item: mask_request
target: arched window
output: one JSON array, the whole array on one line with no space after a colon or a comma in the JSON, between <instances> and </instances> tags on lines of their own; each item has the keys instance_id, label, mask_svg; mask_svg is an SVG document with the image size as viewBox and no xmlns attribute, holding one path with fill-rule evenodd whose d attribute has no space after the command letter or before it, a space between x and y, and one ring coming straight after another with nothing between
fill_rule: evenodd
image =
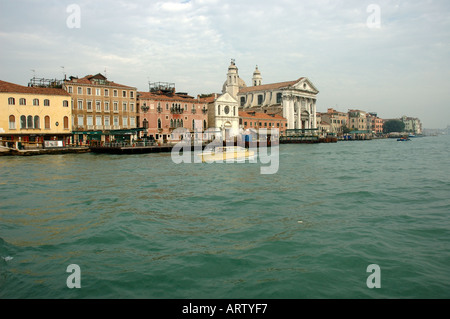
<instances>
[{"instance_id":1,"label":"arched window","mask_svg":"<svg viewBox=\"0 0 450 319\"><path fill-rule=\"evenodd\" d=\"M282 93L277 93L276 98L276 102L277 104L281 104L282 102Z\"/></svg>"},{"instance_id":2,"label":"arched window","mask_svg":"<svg viewBox=\"0 0 450 319\"><path fill-rule=\"evenodd\" d=\"M33 118L30 114L27 118L27 128L33 128Z\"/></svg>"},{"instance_id":3,"label":"arched window","mask_svg":"<svg viewBox=\"0 0 450 319\"><path fill-rule=\"evenodd\" d=\"M233 116L236 116L236 108L234 105L233 110Z\"/></svg>"},{"instance_id":4,"label":"arched window","mask_svg":"<svg viewBox=\"0 0 450 319\"><path fill-rule=\"evenodd\" d=\"M35 106L39 106L39 99L33 99L33 105Z\"/></svg>"},{"instance_id":5,"label":"arched window","mask_svg":"<svg viewBox=\"0 0 450 319\"><path fill-rule=\"evenodd\" d=\"M68 107L69 105L67 100L63 100L63 107Z\"/></svg>"},{"instance_id":6,"label":"arched window","mask_svg":"<svg viewBox=\"0 0 450 319\"><path fill-rule=\"evenodd\" d=\"M19 103L21 105L26 105L26 99L24 98L20 98Z\"/></svg>"},{"instance_id":7,"label":"arched window","mask_svg":"<svg viewBox=\"0 0 450 319\"><path fill-rule=\"evenodd\" d=\"M218 109L218 115L220 115L220 111L221 107L219 104Z\"/></svg>"},{"instance_id":8,"label":"arched window","mask_svg":"<svg viewBox=\"0 0 450 319\"><path fill-rule=\"evenodd\" d=\"M46 99L44 101L44 106L50 106L50 100Z\"/></svg>"},{"instance_id":9,"label":"arched window","mask_svg":"<svg viewBox=\"0 0 450 319\"><path fill-rule=\"evenodd\" d=\"M183 124L183 120L181 119L180 123L180 127L184 127Z\"/></svg>"},{"instance_id":10,"label":"arched window","mask_svg":"<svg viewBox=\"0 0 450 319\"><path fill-rule=\"evenodd\" d=\"M20 119L21 127L21 129L25 129L27 127L26 122L26 116L24 115L22 115Z\"/></svg>"},{"instance_id":11,"label":"arched window","mask_svg":"<svg viewBox=\"0 0 450 319\"><path fill-rule=\"evenodd\" d=\"M45 129L50 129L50 118L49 116L45 116L44 120L45 124Z\"/></svg>"},{"instance_id":12,"label":"arched window","mask_svg":"<svg viewBox=\"0 0 450 319\"><path fill-rule=\"evenodd\" d=\"M40 120L39 116L35 116L34 119L34 128L36 129L40 129Z\"/></svg>"},{"instance_id":13,"label":"arched window","mask_svg":"<svg viewBox=\"0 0 450 319\"><path fill-rule=\"evenodd\" d=\"M203 122L203 128L206 130L207 127L205 126L207 126L206 121L205 119Z\"/></svg>"},{"instance_id":14,"label":"arched window","mask_svg":"<svg viewBox=\"0 0 450 319\"><path fill-rule=\"evenodd\" d=\"M173 128L174 127L173 123L173 119L171 119L170 122L170 127Z\"/></svg>"},{"instance_id":15,"label":"arched window","mask_svg":"<svg viewBox=\"0 0 450 319\"><path fill-rule=\"evenodd\" d=\"M195 130L195 121L193 118L192 123L192 129Z\"/></svg>"},{"instance_id":16,"label":"arched window","mask_svg":"<svg viewBox=\"0 0 450 319\"><path fill-rule=\"evenodd\" d=\"M149 120L145 119L143 121L143 126L146 130L147 129L149 125L148 126L148 121Z\"/></svg>"},{"instance_id":17,"label":"arched window","mask_svg":"<svg viewBox=\"0 0 450 319\"><path fill-rule=\"evenodd\" d=\"M64 129L69 129L69 118L66 116L65 115L63 119Z\"/></svg>"},{"instance_id":18,"label":"arched window","mask_svg":"<svg viewBox=\"0 0 450 319\"><path fill-rule=\"evenodd\" d=\"M158 119L158 129L161 129L162 127L161 123L161 119Z\"/></svg>"},{"instance_id":19,"label":"arched window","mask_svg":"<svg viewBox=\"0 0 450 319\"><path fill-rule=\"evenodd\" d=\"M9 118L9 129L16 129L15 121L15 117L14 115L10 115Z\"/></svg>"},{"instance_id":20,"label":"arched window","mask_svg":"<svg viewBox=\"0 0 450 319\"><path fill-rule=\"evenodd\" d=\"M11 105L15 105L15 98L11 97L9 98L8 99L8 104Z\"/></svg>"}]
</instances>

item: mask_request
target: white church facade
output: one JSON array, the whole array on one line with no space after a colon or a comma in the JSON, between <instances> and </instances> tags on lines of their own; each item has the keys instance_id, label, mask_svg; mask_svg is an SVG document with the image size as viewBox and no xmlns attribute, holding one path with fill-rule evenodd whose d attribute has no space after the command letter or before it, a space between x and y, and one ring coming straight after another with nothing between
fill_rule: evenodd
<instances>
[{"instance_id":1,"label":"white church facade","mask_svg":"<svg viewBox=\"0 0 450 319\"><path fill-rule=\"evenodd\" d=\"M227 93L237 101L240 110L245 111L253 111L271 114L276 114L281 115L287 119L287 129L316 129L316 105L318 90L308 78L302 77L292 81L283 82L268 84L263 84L261 74L257 66L253 74L251 86L247 86L243 80L239 76L234 60L232 60L228 69L227 78L223 86L222 93Z\"/></svg>"}]
</instances>

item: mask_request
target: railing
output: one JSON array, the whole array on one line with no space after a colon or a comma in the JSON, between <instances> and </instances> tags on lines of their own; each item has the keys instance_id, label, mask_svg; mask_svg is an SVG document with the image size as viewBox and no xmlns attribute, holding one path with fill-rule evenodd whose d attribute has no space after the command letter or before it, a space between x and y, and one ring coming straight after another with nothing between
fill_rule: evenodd
<instances>
[{"instance_id":1,"label":"railing","mask_svg":"<svg viewBox=\"0 0 450 319\"><path fill-rule=\"evenodd\" d=\"M157 112L160 113L161 113L163 109L161 108L163 107L157 107Z\"/></svg>"},{"instance_id":2,"label":"railing","mask_svg":"<svg viewBox=\"0 0 450 319\"><path fill-rule=\"evenodd\" d=\"M205 114L209 111L205 108L202 109L203 114Z\"/></svg>"},{"instance_id":3,"label":"railing","mask_svg":"<svg viewBox=\"0 0 450 319\"><path fill-rule=\"evenodd\" d=\"M184 108L178 107L172 107L170 110L171 113L174 114L183 114L184 110Z\"/></svg>"}]
</instances>

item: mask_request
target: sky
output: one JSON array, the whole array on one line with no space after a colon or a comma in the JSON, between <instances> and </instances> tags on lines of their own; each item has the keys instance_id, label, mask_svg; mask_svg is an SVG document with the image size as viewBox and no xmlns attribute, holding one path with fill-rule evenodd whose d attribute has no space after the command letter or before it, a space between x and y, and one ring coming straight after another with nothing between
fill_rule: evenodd
<instances>
[{"instance_id":1,"label":"sky","mask_svg":"<svg viewBox=\"0 0 450 319\"><path fill-rule=\"evenodd\" d=\"M101 73L114 82L135 87L140 91L148 91L148 82L166 82L175 83L177 91L195 95L221 92L230 61L234 58L241 78L250 86L253 72L257 64L265 84L295 80L306 76L319 91L317 98L317 112L324 112L331 107L343 112L354 109L377 113L380 118L418 117L426 128L443 128L450 124L450 0L279 0L275 1L263 0L171 0L167 1L71 0L0 0L0 80L26 85L32 77L62 79L66 76L80 76Z\"/></svg>"}]
</instances>

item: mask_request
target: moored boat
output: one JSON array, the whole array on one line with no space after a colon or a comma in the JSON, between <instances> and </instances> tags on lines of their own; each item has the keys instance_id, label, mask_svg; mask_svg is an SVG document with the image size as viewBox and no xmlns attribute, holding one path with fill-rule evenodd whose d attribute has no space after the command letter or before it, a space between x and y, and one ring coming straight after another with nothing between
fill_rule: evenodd
<instances>
[{"instance_id":1,"label":"moored boat","mask_svg":"<svg viewBox=\"0 0 450 319\"><path fill-rule=\"evenodd\" d=\"M254 151L244 148L240 146L217 146L212 149L206 149L200 154L197 156L201 156L202 162L206 162L211 163L216 161L235 160L240 161L252 158L254 155Z\"/></svg>"}]
</instances>

